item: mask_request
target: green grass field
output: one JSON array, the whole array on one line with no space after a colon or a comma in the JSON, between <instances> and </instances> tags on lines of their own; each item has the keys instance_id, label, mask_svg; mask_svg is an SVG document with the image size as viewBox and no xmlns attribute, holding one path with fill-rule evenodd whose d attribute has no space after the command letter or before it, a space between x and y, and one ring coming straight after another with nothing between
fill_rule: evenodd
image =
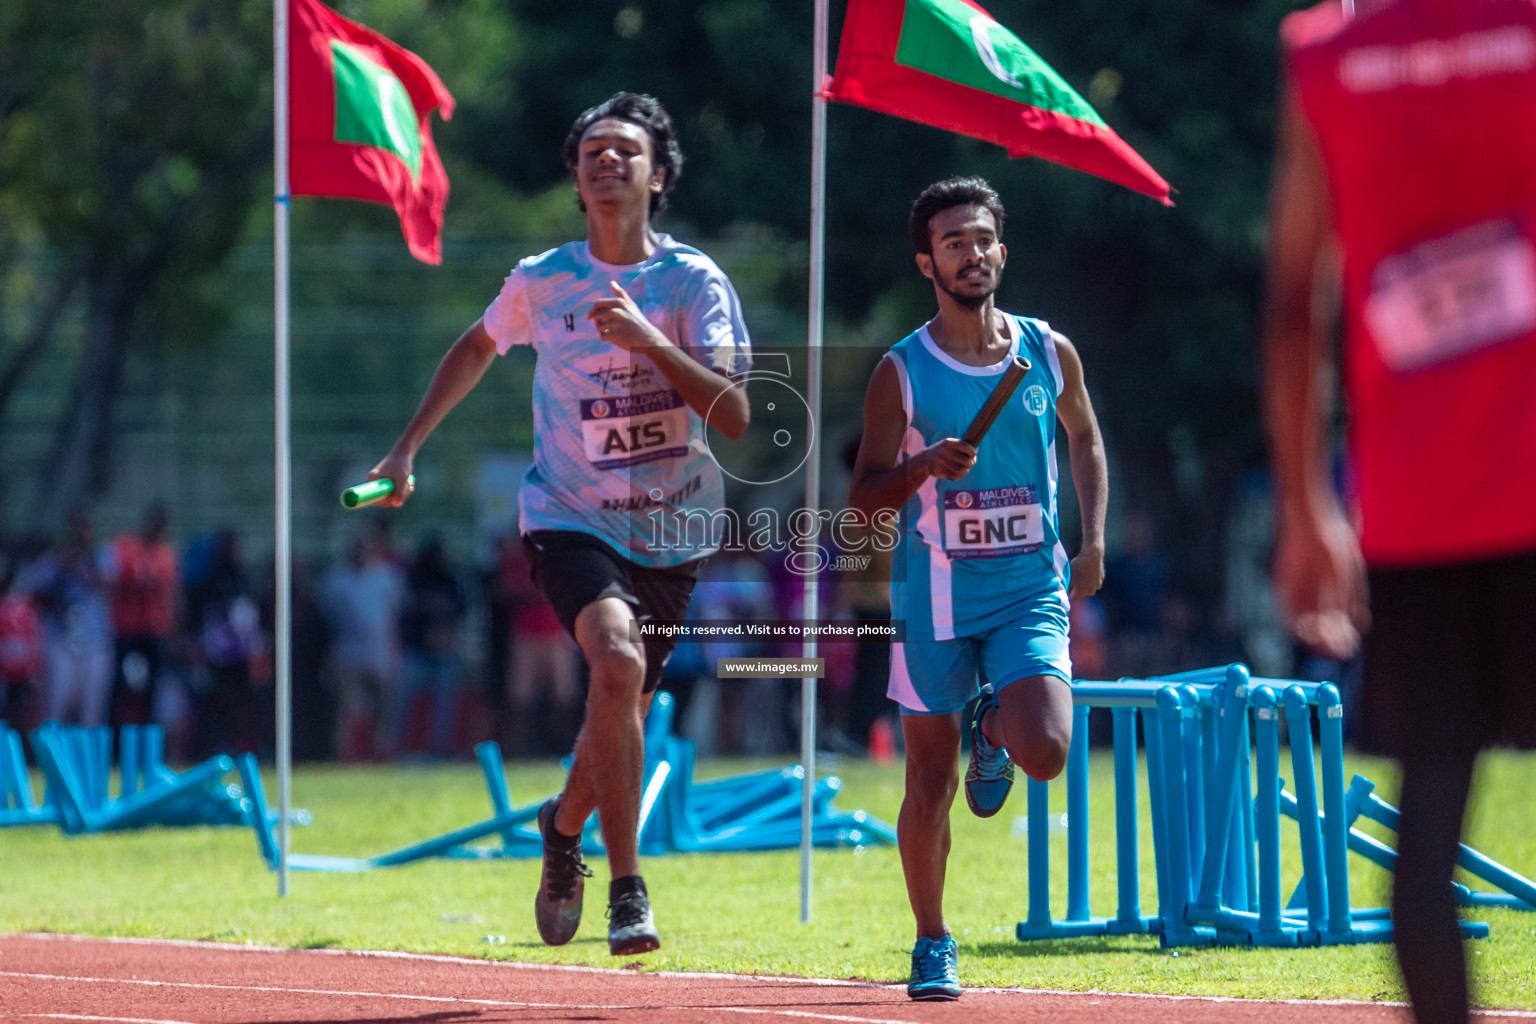
<instances>
[{"instance_id":1,"label":"green grass field","mask_svg":"<svg viewBox=\"0 0 1536 1024\"><path fill-rule=\"evenodd\" d=\"M68 838L52 827L0 829L0 929L244 942L278 946L408 950L501 959L608 965L603 911L607 866L596 863L582 931L571 945L552 950L536 939L530 905L539 872L538 860L436 860L358 875L293 873L290 895L280 900L249 829L195 828ZM1399 999L1403 997L1388 947L1371 946L1300 950L1190 949L1167 953L1149 936L1018 943L1012 929L1025 915L1025 839L1012 828L1024 805L1022 786L998 818L978 820L956 801L947 915L960 943L962 981L968 984L1281 998ZM813 923L799 923L798 853L668 856L644 863L665 947L644 962L655 969L741 972L904 981L913 931L895 848L816 853ZM297 851L351 856L378 853L488 817L490 807L477 769L470 761L442 766L375 768L300 767L294 779L294 802L313 811L314 825L293 831ZM1484 760L1470 833L1473 846L1529 876L1536 872L1536 756L1495 753ZM1536 1009L1536 914L1490 910L1473 916L1492 925L1492 938L1468 946L1479 1004ZM902 768L845 760L832 769L846 784L836 804L894 822L901 797ZM1092 893L1095 913L1114 912L1111 767L1105 754L1094 757ZM554 764L514 764L508 772L515 802L520 806L553 792L561 775ZM1383 905L1389 882L1386 873L1351 857L1354 905ZM1372 777L1389 801L1395 792L1394 774L1386 763L1354 758L1347 768ZM1065 912L1065 840L1053 837L1055 914ZM1156 907L1149 831L1143 820L1143 911ZM1301 873L1293 826L1285 825L1287 895ZM763 766L722 760L701 767L700 778Z\"/></svg>"}]
</instances>

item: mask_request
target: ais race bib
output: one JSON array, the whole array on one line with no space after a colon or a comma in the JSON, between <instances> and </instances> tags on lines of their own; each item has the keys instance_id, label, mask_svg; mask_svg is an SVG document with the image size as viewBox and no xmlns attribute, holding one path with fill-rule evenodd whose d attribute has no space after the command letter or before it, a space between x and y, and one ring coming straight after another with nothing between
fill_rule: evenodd
<instances>
[{"instance_id":1,"label":"ais race bib","mask_svg":"<svg viewBox=\"0 0 1536 1024\"><path fill-rule=\"evenodd\" d=\"M1394 370L1407 371L1429 366L1536 330L1536 251L1514 220L1503 218L1483 222L1416 245L1383 258L1373 272L1364 313L1385 363Z\"/></svg>"},{"instance_id":2,"label":"ais race bib","mask_svg":"<svg viewBox=\"0 0 1536 1024\"><path fill-rule=\"evenodd\" d=\"M1043 511L1033 486L1011 486L980 490L948 490L942 495L944 549L952 559L1005 557L1032 553L1044 544Z\"/></svg>"},{"instance_id":3,"label":"ais race bib","mask_svg":"<svg viewBox=\"0 0 1536 1024\"><path fill-rule=\"evenodd\" d=\"M669 390L630 395L620 395L580 401L580 415L585 455L592 465L600 469L616 469L687 454L690 435L689 412L679 392Z\"/></svg>"}]
</instances>

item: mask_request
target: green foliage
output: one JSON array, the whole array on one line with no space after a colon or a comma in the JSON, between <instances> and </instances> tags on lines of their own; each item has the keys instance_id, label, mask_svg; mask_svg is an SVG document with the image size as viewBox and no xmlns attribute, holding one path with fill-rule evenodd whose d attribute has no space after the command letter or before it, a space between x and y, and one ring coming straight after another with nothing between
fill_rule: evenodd
<instances>
[{"instance_id":1,"label":"green foliage","mask_svg":"<svg viewBox=\"0 0 1536 1024\"><path fill-rule=\"evenodd\" d=\"M0 78L0 256L18 252L16 242L43 243L61 255L60 278L80 277L84 325L70 397L60 409L50 476L35 504L38 525L54 525L81 500L91 475L107 480L111 412L129 350L215 334L224 308L210 288L251 209L262 156L270 147L270 5L263 0L232 3L207 0L127 0L105 5L29 4L0 23L0 50L8 53ZM0 367L10 389L23 372L25 347ZM8 324L46 315L45 299L35 309L10 315ZM0 273L8 279L27 271L7 259ZM36 332L40 345L54 341L45 318Z\"/></svg>"},{"instance_id":2,"label":"green foliage","mask_svg":"<svg viewBox=\"0 0 1536 1024\"><path fill-rule=\"evenodd\" d=\"M1092 95L1109 121L1179 188L1179 208L1168 211L1111 184L1034 161L1011 161L997 148L851 107L833 106L830 116L828 302L843 317L862 318L879 296L894 290L911 292L913 309L924 309L927 287L913 269L904 230L907 206L924 184L953 173L982 173L995 180L1010 204L1013 262L1003 300L1047 315L1083 340L1090 369L1105 395L1108 419L1125 430L1160 436L1181 423L1202 439L1221 437L1242 419L1249 448L1256 442L1245 397L1233 399L1252 379L1249 354L1255 319L1274 90L1276 25L1290 2L1171 9L1153 2L1061 4L999 0L989 7L1083 92ZM673 203L674 216L711 236L744 222L766 225L783 238L805 238L808 228L811 2L657 0L572 5L554 0L524 0L513 5L515 48L508 54L506 87L490 93L461 92L461 114L440 132L446 151L479 164L520 192L538 192L563 179L559 148L574 114L621 87L652 92L669 104L689 161ZM1148 384L1187 396L1196 387L1201 402L1146 402ZM450 220L450 227L479 235L481 226ZM804 298L800 293L775 296L786 307Z\"/></svg>"},{"instance_id":3,"label":"green foliage","mask_svg":"<svg viewBox=\"0 0 1536 1024\"><path fill-rule=\"evenodd\" d=\"M1209 600L1219 588L1222 526L1234 479L1263 460L1253 392L1265 203L1276 77L1276 26L1294 0L1229 5L1210 2L992 0L987 8L1040 54L1177 187L1174 210L1096 178L1034 160L1009 161L999 148L849 106L829 109L828 344L888 345L932 314L931 286L915 272L904 225L910 201L927 182L962 172L989 176L1008 202L1010 265L999 300L1004 307L1046 318L1078 343L1111 451L1115 508L1151 507L1174 542L1181 587ZM733 266L755 334L776 345L805 338L813 2L802 0L340 0L338 9L422 54L458 98L456 117L433 126L455 189L447 217L448 243L577 237L583 231L559 148L576 114L620 88L655 93L672 111L688 163L661 227L689 240L725 240L740 257ZM228 314L225 252L238 229L255 242L271 236L263 190L269 99L269 0L124 0L107 5L9 4L0 16L0 292L0 327L17 339L49 293L40 266L78 265L89 257L156 270L117 318L135 326L129 346L191 347L237 342L218 331ZM294 239L301 244L399 237L393 211L368 204L306 199L296 203ZM357 306L424 305L457 290L420 267L336 298ZM324 288L298 282L295 302L331 301ZM457 282L485 303L495 280ZM23 242L64 255L21 260ZM845 5L832 4L833 58ZM357 388L395 387L395 379L357 379ZM509 247L506 266L527 252Z\"/></svg>"},{"instance_id":4,"label":"green foliage","mask_svg":"<svg viewBox=\"0 0 1536 1024\"><path fill-rule=\"evenodd\" d=\"M1 125L0 172L7 211L60 245L86 242L111 251L111 260L126 264L162 244L166 222L177 220L200 189L231 192L243 214L250 197L235 188L241 181L235 159L260 155L247 151L270 103L269 52L261 31L266 3L146 2L135 3L23 5L36 15L30 24L16 25L5 49L26 53L16 72L22 99ZM176 223L184 231L180 248L196 249L204 233L219 235L219 224ZM215 170L225 176L210 186L204 176Z\"/></svg>"}]
</instances>

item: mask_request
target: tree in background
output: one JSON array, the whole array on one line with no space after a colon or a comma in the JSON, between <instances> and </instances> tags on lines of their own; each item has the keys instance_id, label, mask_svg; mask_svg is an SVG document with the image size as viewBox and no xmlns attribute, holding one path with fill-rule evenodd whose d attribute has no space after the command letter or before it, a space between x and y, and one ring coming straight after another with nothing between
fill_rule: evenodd
<instances>
[{"instance_id":1,"label":"tree in background","mask_svg":"<svg viewBox=\"0 0 1536 1024\"><path fill-rule=\"evenodd\" d=\"M49 528L110 478L112 410L127 358L135 350L205 338L220 327L218 268L252 211L270 145L270 4L265 0L117 0L110 4L9 4L0 31L0 218L0 254L6 301L20 293L22 309L1 311L8 343L15 323L18 341L0 364L0 404L14 395L41 349L61 341L61 315L71 299L79 308L81 334L71 384L55 419L50 475L33 501L35 527Z\"/></svg>"},{"instance_id":2,"label":"tree in background","mask_svg":"<svg viewBox=\"0 0 1536 1024\"><path fill-rule=\"evenodd\" d=\"M897 325L920 317L930 300L912 274L904 211L923 185L954 173L982 173L999 188L1009 205L1010 269L999 302L1045 317L1077 341L1100 404L1120 495L1128 505L1152 509L1186 589L1210 600L1220 585L1223 524L1239 469L1263 461L1254 405L1254 352L1277 64L1276 27L1293 2L1170 5L1160 0L1086 0L1072 5L1028 0L990 0L985 6L1061 72L1179 191L1173 211L1091 177L1033 160L1009 161L999 148L842 105L830 110L828 341L890 345ZM811 0L623 0L574 6L562 0L518 0L516 54L502 88L465 102L443 144L521 191L559 187L558 144L575 112L619 87L652 91L669 102L690 158L671 216L710 234L803 240L808 233ZM776 277L768 297L790 317L805 306L804 264ZM835 41L844 4L832 4Z\"/></svg>"},{"instance_id":3,"label":"tree in background","mask_svg":"<svg viewBox=\"0 0 1536 1024\"><path fill-rule=\"evenodd\" d=\"M1164 0L991 0L985 5L1057 70L1179 190L1173 211L1099 180L1036 161L1009 161L998 148L847 106L830 110L828 344L883 347L929 307L905 235L905 208L926 183L956 173L985 174L1008 200L1010 266L999 302L1046 318L1078 342L1111 449L1117 503L1151 510L1175 571L1172 586L1210 608L1221 584L1223 528L1239 468L1262 465L1253 383L1264 208L1274 110L1277 24L1292 0L1170 5ZM112 402L126 362L167 345L218 344L225 256L233 240L269 238L270 0L118 0L110 4L0 4L0 417L42 350L78 344L69 394L50 397L56 453L31 509L38 525L60 522L60 511L110 487ZM337 9L409 47L438 69L460 103L454 120L435 131L453 186L446 227L449 243L563 236L580 220L558 149L576 113L622 87L655 93L673 111L690 162L663 227L685 238L744 240L758 254L751 266L733 267L757 340L799 344L805 321L812 0L337 0ZM390 309L430 330L430 308L479 287L427 269L386 267L363 277L295 280L295 305ZM354 235L398 236L392 212L361 203L296 203L297 244ZM401 365L390 353L361 347L340 386L378 395L400 390ZM863 360L849 360L848 382L868 377ZM505 266L527 254L509 244ZM845 5L833 3L834 39Z\"/></svg>"}]
</instances>

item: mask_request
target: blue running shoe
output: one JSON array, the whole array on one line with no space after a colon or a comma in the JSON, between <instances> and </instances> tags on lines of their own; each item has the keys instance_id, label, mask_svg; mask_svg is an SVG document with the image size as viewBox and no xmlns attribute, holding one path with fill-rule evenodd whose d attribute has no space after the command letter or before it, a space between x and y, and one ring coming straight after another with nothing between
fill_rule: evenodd
<instances>
[{"instance_id":1,"label":"blue running shoe","mask_svg":"<svg viewBox=\"0 0 1536 1024\"><path fill-rule=\"evenodd\" d=\"M978 817L986 818L995 815L1003 806L1014 782L1014 767L1005 748L991 744L984 736L981 727L982 717L986 711L998 705L997 694L988 686L983 689L971 727L971 755L964 782L965 797L970 810Z\"/></svg>"},{"instance_id":2,"label":"blue running shoe","mask_svg":"<svg viewBox=\"0 0 1536 1024\"><path fill-rule=\"evenodd\" d=\"M951 935L937 939L919 937L913 950L911 974L907 989L908 998L919 1001L950 1001L959 999L963 991L958 981L957 960L958 955L957 944Z\"/></svg>"}]
</instances>

